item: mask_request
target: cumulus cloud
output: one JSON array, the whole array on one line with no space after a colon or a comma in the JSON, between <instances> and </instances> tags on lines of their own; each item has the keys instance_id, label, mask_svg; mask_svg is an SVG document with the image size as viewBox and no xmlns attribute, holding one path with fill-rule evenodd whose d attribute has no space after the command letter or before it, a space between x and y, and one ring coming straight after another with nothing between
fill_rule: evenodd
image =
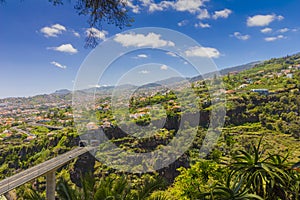
<instances>
[{"instance_id":1,"label":"cumulus cloud","mask_svg":"<svg viewBox=\"0 0 300 200\"><path fill-rule=\"evenodd\" d=\"M210 24L206 23L204 23L200 22L194 25L197 29L197 27L206 28L210 28L211 27Z\"/></svg>"},{"instance_id":2,"label":"cumulus cloud","mask_svg":"<svg viewBox=\"0 0 300 200\"><path fill-rule=\"evenodd\" d=\"M165 10L163 9L167 7L163 6L163 4L159 4L151 3L149 6L149 12L161 11Z\"/></svg>"},{"instance_id":3,"label":"cumulus cloud","mask_svg":"<svg viewBox=\"0 0 300 200\"><path fill-rule=\"evenodd\" d=\"M213 19L224 18L228 18L229 16L232 12L231 10L226 8L226 9L218 11L215 11L213 17L212 15Z\"/></svg>"},{"instance_id":4,"label":"cumulus cloud","mask_svg":"<svg viewBox=\"0 0 300 200\"><path fill-rule=\"evenodd\" d=\"M251 27L258 26L267 26L272 22L275 20L280 20L284 19L284 17L280 15L278 16L274 14L270 15L257 15L250 17L247 18L247 26Z\"/></svg>"},{"instance_id":5,"label":"cumulus cloud","mask_svg":"<svg viewBox=\"0 0 300 200\"><path fill-rule=\"evenodd\" d=\"M96 85L88 85L89 88L98 88L102 87L98 84L94 84Z\"/></svg>"},{"instance_id":6,"label":"cumulus cloud","mask_svg":"<svg viewBox=\"0 0 300 200\"><path fill-rule=\"evenodd\" d=\"M77 32L73 30L72 31L73 35L76 37L80 38L80 34Z\"/></svg>"},{"instance_id":7,"label":"cumulus cloud","mask_svg":"<svg viewBox=\"0 0 300 200\"><path fill-rule=\"evenodd\" d=\"M40 32L44 34L45 37L56 37L61 34L65 31L67 30L63 25L57 24L53 24L55 25L49 26L51 27L47 26L40 29Z\"/></svg>"},{"instance_id":8,"label":"cumulus cloud","mask_svg":"<svg viewBox=\"0 0 300 200\"><path fill-rule=\"evenodd\" d=\"M140 54L136 56L139 58L147 58L149 57L145 54Z\"/></svg>"},{"instance_id":9,"label":"cumulus cloud","mask_svg":"<svg viewBox=\"0 0 300 200\"><path fill-rule=\"evenodd\" d=\"M163 65L159 68L162 70L167 70L168 68L168 66L167 65Z\"/></svg>"},{"instance_id":10,"label":"cumulus cloud","mask_svg":"<svg viewBox=\"0 0 300 200\"><path fill-rule=\"evenodd\" d=\"M189 21L187 20L183 20L179 22L178 23L177 25L181 27L182 26L183 26L187 25Z\"/></svg>"},{"instance_id":11,"label":"cumulus cloud","mask_svg":"<svg viewBox=\"0 0 300 200\"><path fill-rule=\"evenodd\" d=\"M47 49L53 50L61 52L73 54L78 53L78 50L75 48L70 44L63 44L57 47L48 47Z\"/></svg>"},{"instance_id":12,"label":"cumulus cloud","mask_svg":"<svg viewBox=\"0 0 300 200\"><path fill-rule=\"evenodd\" d=\"M147 7L149 12L162 11L168 7L168 6L165 1L159 2L161 3L156 3L152 0L139 0L142 2L142 6Z\"/></svg>"},{"instance_id":13,"label":"cumulus cloud","mask_svg":"<svg viewBox=\"0 0 300 200\"><path fill-rule=\"evenodd\" d=\"M142 70L138 72L141 74L149 74L151 72L147 70Z\"/></svg>"},{"instance_id":14,"label":"cumulus cloud","mask_svg":"<svg viewBox=\"0 0 300 200\"><path fill-rule=\"evenodd\" d=\"M250 35L243 35L239 32L234 32L233 36L238 39L241 40L246 40L250 39Z\"/></svg>"},{"instance_id":15,"label":"cumulus cloud","mask_svg":"<svg viewBox=\"0 0 300 200\"><path fill-rule=\"evenodd\" d=\"M153 48L156 48L166 46L175 46L175 44L171 41L169 41L161 39L161 35L152 32L147 34L147 35L142 34L138 34L131 32L132 33L121 34L117 34L113 40L119 43L126 47L132 46L137 47L144 47L149 46Z\"/></svg>"},{"instance_id":16,"label":"cumulus cloud","mask_svg":"<svg viewBox=\"0 0 300 200\"><path fill-rule=\"evenodd\" d=\"M194 46L196 47L192 47L185 51L186 56L189 57L203 57L214 58L218 58L220 56L220 52L217 49L209 47L204 47Z\"/></svg>"},{"instance_id":17,"label":"cumulus cloud","mask_svg":"<svg viewBox=\"0 0 300 200\"><path fill-rule=\"evenodd\" d=\"M285 37L282 35L277 35L279 36L271 37L266 37L264 40L268 42L272 42L280 39L284 39Z\"/></svg>"},{"instance_id":18,"label":"cumulus cloud","mask_svg":"<svg viewBox=\"0 0 300 200\"><path fill-rule=\"evenodd\" d=\"M176 53L172 52L167 52L166 54L173 57L178 57Z\"/></svg>"},{"instance_id":19,"label":"cumulus cloud","mask_svg":"<svg viewBox=\"0 0 300 200\"><path fill-rule=\"evenodd\" d=\"M98 39L105 40L106 36L108 33L107 31L103 30L101 31L95 28L88 28L85 32L86 36L91 37L97 38Z\"/></svg>"},{"instance_id":20,"label":"cumulus cloud","mask_svg":"<svg viewBox=\"0 0 300 200\"><path fill-rule=\"evenodd\" d=\"M62 69L66 69L68 67L66 66L61 64L55 61L52 61L51 64L57 67Z\"/></svg>"},{"instance_id":21,"label":"cumulus cloud","mask_svg":"<svg viewBox=\"0 0 300 200\"><path fill-rule=\"evenodd\" d=\"M54 28L58 30L66 31L66 29L63 25L57 24L53 25L52 24L52 28Z\"/></svg>"},{"instance_id":22,"label":"cumulus cloud","mask_svg":"<svg viewBox=\"0 0 300 200\"><path fill-rule=\"evenodd\" d=\"M267 33L271 33L273 30L271 28L267 27L268 28L261 29L261 32L265 34Z\"/></svg>"},{"instance_id":23,"label":"cumulus cloud","mask_svg":"<svg viewBox=\"0 0 300 200\"><path fill-rule=\"evenodd\" d=\"M281 15L280 15L276 17L278 18L277 19L280 21L284 19L285 18Z\"/></svg>"},{"instance_id":24,"label":"cumulus cloud","mask_svg":"<svg viewBox=\"0 0 300 200\"><path fill-rule=\"evenodd\" d=\"M179 0L174 3L173 3L172 7L176 10L179 11L187 11L191 13L195 13L196 11L200 11L200 7L204 5L202 4L206 1L204 0Z\"/></svg>"},{"instance_id":25,"label":"cumulus cloud","mask_svg":"<svg viewBox=\"0 0 300 200\"><path fill-rule=\"evenodd\" d=\"M279 29L278 32L283 33L287 32L291 29L287 28L281 28L283 29Z\"/></svg>"},{"instance_id":26,"label":"cumulus cloud","mask_svg":"<svg viewBox=\"0 0 300 200\"><path fill-rule=\"evenodd\" d=\"M198 14L197 18L201 20L204 19L209 19L210 18L210 14L208 13L207 9L201 9L200 12L200 14Z\"/></svg>"},{"instance_id":27,"label":"cumulus cloud","mask_svg":"<svg viewBox=\"0 0 300 200\"><path fill-rule=\"evenodd\" d=\"M136 13L140 13L140 7L138 5L134 5L132 1L133 0L127 0L126 2L128 7L132 9L132 12L138 14Z\"/></svg>"},{"instance_id":28,"label":"cumulus cloud","mask_svg":"<svg viewBox=\"0 0 300 200\"><path fill-rule=\"evenodd\" d=\"M159 3L155 3L155 1L151 0L139 0L142 2L142 6L147 7L150 13L151 12L158 11L162 11L170 8L175 10L178 11L184 12L184 11L192 13L200 12L201 11L201 7L205 4L203 3L210 0L186 0L168 1L162 1Z\"/></svg>"}]
</instances>

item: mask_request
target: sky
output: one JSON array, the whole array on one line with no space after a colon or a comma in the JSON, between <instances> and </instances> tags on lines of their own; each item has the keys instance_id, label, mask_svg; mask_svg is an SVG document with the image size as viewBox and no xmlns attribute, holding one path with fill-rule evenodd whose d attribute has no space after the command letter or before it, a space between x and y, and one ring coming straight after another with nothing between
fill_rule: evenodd
<instances>
[{"instance_id":1,"label":"sky","mask_svg":"<svg viewBox=\"0 0 300 200\"><path fill-rule=\"evenodd\" d=\"M54 6L47 0L8 0L0 6L0 98L30 96L38 94L51 93L59 89L73 89L77 82L81 68L95 64L105 71L101 74L97 74L97 81L85 83L89 86L115 85L119 83L143 84L143 81L158 80L178 75L191 77L199 74L192 66L193 59L199 59L210 66L214 64L218 70L251 62L289 55L300 52L300 14L299 10L300 4L299 0L180 0L166 1L144 0L128 0L129 15L135 19L131 26L120 29L113 25L103 22L101 28L91 30L87 22L88 18L78 14L74 8L75 0L65 1L64 5ZM85 40L87 31L92 31L94 36L101 42L95 49L85 47ZM137 32L130 30L145 27L157 27L169 30L158 32L147 29L148 33L141 30ZM198 45L185 46L185 40L178 34L183 34L197 43ZM102 61L114 57L109 66L103 66ZM183 50L178 56L171 51L173 47ZM110 48L109 42L120 44L116 49ZM131 48L132 51L122 54L125 48ZM174 30L174 34L169 33ZM180 43L181 47L177 48Z\"/></svg>"}]
</instances>

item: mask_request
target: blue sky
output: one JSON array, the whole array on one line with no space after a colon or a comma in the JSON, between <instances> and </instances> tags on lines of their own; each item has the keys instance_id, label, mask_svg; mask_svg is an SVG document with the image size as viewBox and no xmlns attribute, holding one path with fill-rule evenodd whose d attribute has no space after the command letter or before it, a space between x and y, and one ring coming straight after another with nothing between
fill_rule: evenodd
<instances>
[{"instance_id":1,"label":"blue sky","mask_svg":"<svg viewBox=\"0 0 300 200\"><path fill-rule=\"evenodd\" d=\"M162 27L180 32L192 38L202 46L207 54L203 55L194 49L189 52L191 56L212 59L220 69L253 61L262 60L300 52L300 15L299 11L300 2L296 0L191 0L158 1L149 0L131 0L129 6L130 14L135 20L131 27L121 30L114 26L103 23L102 30L91 30L100 41L105 40L115 35L131 28L152 27ZM12 0L7 0L5 4L0 5L0 88L0 98L12 96L29 96L37 94L50 93L63 88L72 89L76 75L81 65L92 50L84 48L86 32L89 28L86 17L78 15L73 7L74 1L67 1L61 6L54 6L46 0L32 0L28 1ZM174 56L170 55L168 59L158 51L152 50L134 51L120 62L116 62L107 72L105 77L98 84L103 85L112 85L119 81L121 77L125 77L127 71L135 71L140 76L151 73L151 68L148 63L154 63L153 72L156 78L162 78L167 69L181 69L183 76L190 76L197 75L182 59L174 60ZM146 35L141 39L155 41ZM160 40L173 42L166 36ZM139 45L129 39L129 45ZM146 67L140 69L136 70L137 65ZM120 36L120 42L125 45L124 41ZM164 73L159 73L160 68ZM134 70L127 66L133 66Z\"/></svg>"}]
</instances>

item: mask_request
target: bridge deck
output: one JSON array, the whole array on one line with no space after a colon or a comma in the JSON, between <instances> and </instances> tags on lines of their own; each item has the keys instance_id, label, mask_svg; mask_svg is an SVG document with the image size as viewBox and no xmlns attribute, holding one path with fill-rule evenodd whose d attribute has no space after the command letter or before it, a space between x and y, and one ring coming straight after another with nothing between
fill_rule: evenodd
<instances>
[{"instance_id":1,"label":"bridge deck","mask_svg":"<svg viewBox=\"0 0 300 200\"><path fill-rule=\"evenodd\" d=\"M32 167L19 173L0 181L0 195L1 195L36 178L54 170L55 170L60 167L77 157L91 150L96 147L78 147L75 149L67 152L63 154Z\"/></svg>"}]
</instances>

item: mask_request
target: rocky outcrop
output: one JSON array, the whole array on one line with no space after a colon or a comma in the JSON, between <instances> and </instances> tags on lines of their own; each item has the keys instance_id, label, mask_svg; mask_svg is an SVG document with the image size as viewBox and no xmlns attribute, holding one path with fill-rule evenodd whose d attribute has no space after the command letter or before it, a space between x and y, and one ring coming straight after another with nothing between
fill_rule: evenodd
<instances>
[{"instance_id":1,"label":"rocky outcrop","mask_svg":"<svg viewBox=\"0 0 300 200\"><path fill-rule=\"evenodd\" d=\"M88 152L78 157L78 158L75 163L73 169L70 170L70 177L71 181L79 187L82 187L81 180L84 177L88 174L92 174L94 173L95 157Z\"/></svg>"}]
</instances>

